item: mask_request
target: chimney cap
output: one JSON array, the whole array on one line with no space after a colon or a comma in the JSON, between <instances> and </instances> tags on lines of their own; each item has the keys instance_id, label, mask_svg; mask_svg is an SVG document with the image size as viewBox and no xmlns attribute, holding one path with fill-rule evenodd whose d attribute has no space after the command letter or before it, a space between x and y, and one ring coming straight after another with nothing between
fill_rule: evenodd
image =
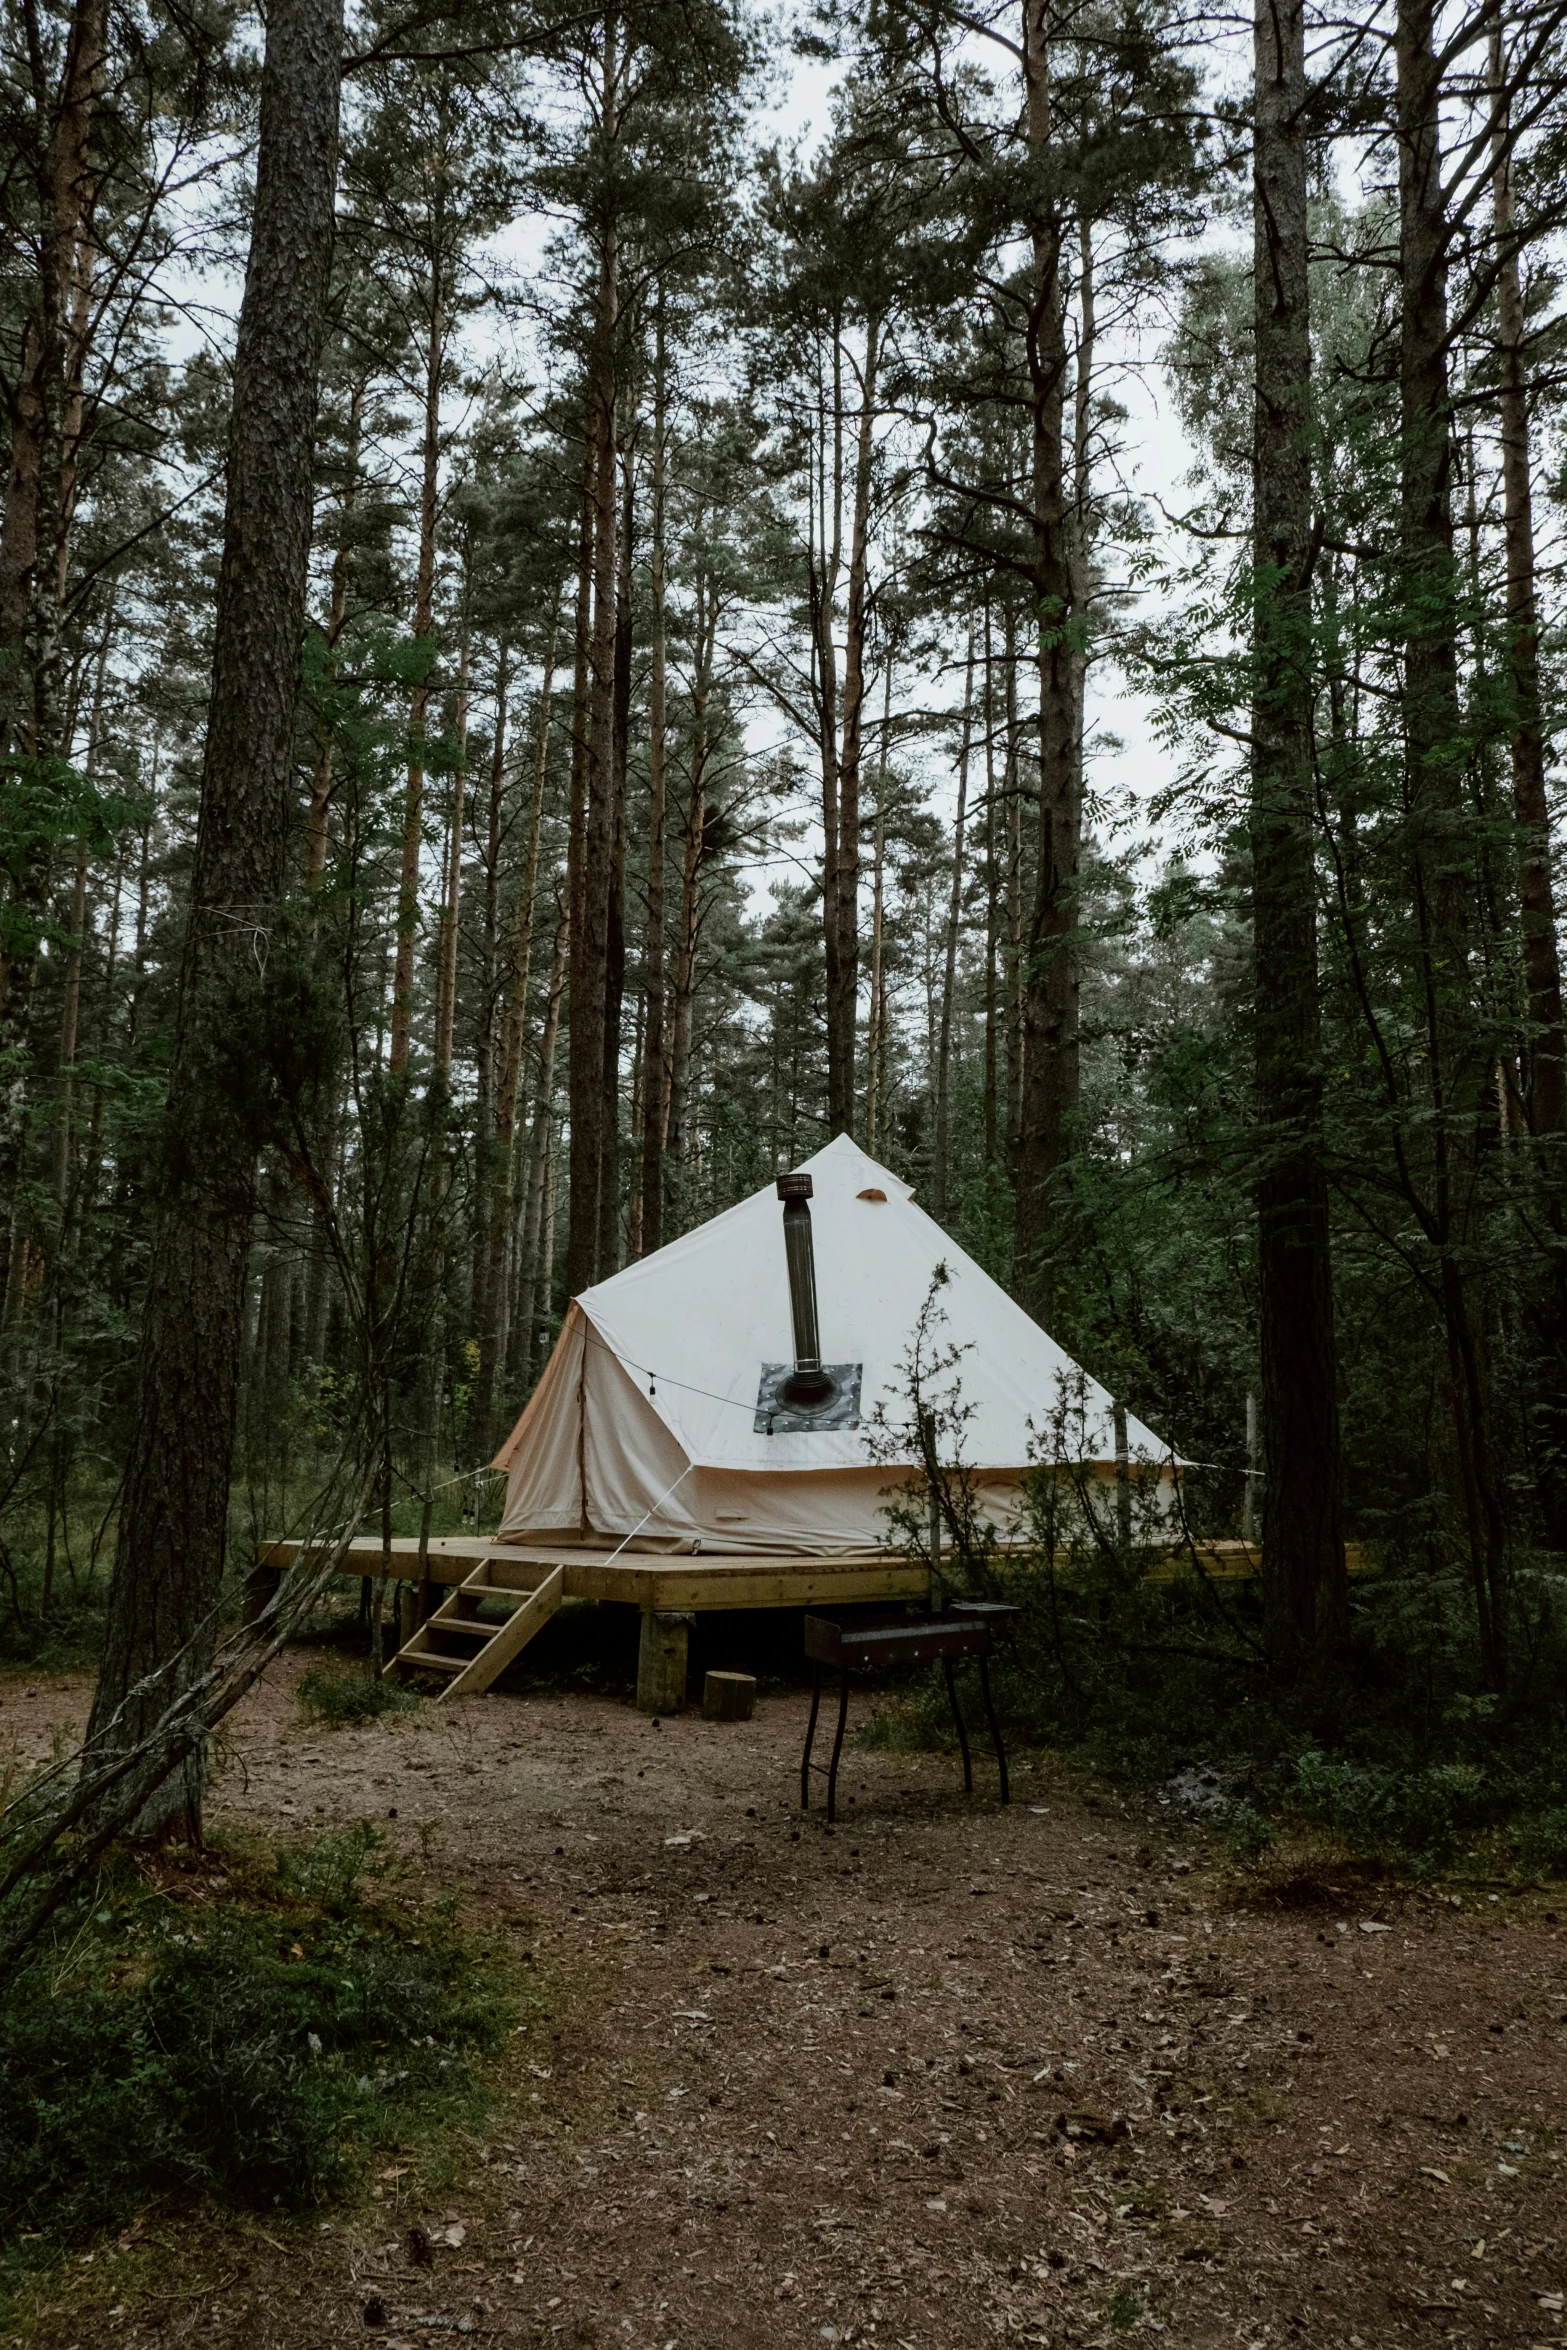
<instances>
[{"instance_id":1,"label":"chimney cap","mask_svg":"<svg viewBox=\"0 0 1567 2350\"><path fill-rule=\"evenodd\" d=\"M812 1176L807 1172L802 1170L788 1173L779 1177L776 1184L777 1196L784 1201L810 1199L813 1195Z\"/></svg>"}]
</instances>

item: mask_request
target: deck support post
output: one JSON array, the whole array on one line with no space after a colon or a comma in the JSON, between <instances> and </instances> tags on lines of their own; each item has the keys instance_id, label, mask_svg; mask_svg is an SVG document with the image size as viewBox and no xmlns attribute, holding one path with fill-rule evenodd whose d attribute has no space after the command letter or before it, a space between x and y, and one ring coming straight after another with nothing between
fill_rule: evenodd
<instances>
[{"instance_id":1,"label":"deck support post","mask_svg":"<svg viewBox=\"0 0 1567 2350\"><path fill-rule=\"evenodd\" d=\"M655 1716L679 1712L686 1700L689 1632L694 1619L691 1613L648 1609L642 1611L636 1699L638 1711Z\"/></svg>"}]
</instances>

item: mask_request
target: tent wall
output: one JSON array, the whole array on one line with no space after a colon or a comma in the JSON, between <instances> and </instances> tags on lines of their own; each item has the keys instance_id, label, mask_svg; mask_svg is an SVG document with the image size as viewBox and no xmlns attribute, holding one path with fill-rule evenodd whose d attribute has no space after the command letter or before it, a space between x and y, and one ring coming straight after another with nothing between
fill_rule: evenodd
<instances>
[{"instance_id":1,"label":"tent wall","mask_svg":"<svg viewBox=\"0 0 1567 2350\"><path fill-rule=\"evenodd\" d=\"M771 1433L755 1423L762 1366L788 1357L789 1301L776 1197L770 1187L575 1300L536 1392L494 1464L509 1477L502 1534L630 1544L641 1550L830 1556L889 1547L893 1532L883 1511L888 1485L915 1473L911 1460L887 1464L888 1427L908 1418L906 1371L911 1335L933 1299L942 1317L927 1338L945 1371L958 1365L966 1457L977 1463L984 1508L1002 1533L1021 1517L1022 1482L1055 1406L1066 1398L1074 1423L1055 1435L1065 1461L1113 1475L1111 1399L914 1205L908 1189L841 1136L813 1159L815 1241L826 1359L863 1365L860 1427ZM1153 1474L1165 1448L1134 1420L1128 1428L1137 1475ZM1158 1490L1166 1506L1174 1484L1166 1472ZM867 1459L873 1427L881 1462Z\"/></svg>"}]
</instances>

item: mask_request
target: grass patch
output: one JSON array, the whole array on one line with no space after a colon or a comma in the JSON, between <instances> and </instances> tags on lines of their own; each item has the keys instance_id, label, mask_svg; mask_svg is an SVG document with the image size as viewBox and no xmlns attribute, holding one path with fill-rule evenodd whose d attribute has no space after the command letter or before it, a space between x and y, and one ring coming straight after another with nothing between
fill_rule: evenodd
<instances>
[{"instance_id":1,"label":"grass patch","mask_svg":"<svg viewBox=\"0 0 1567 2350\"><path fill-rule=\"evenodd\" d=\"M388 1714L417 1711L422 1701L418 1690L378 1676L371 1668L355 1671L352 1666L334 1662L307 1669L296 1684L296 1694L305 1718L338 1728L357 1727Z\"/></svg>"},{"instance_id":2,"label":"grass patch","mask_svg":"<svg viewBox=\"0 0 1567 2350\"><path fill-rule=\"evenodd\" d=\"M242 2208L301 2210L353 2189L369 2159L424 2132L478 2119L491 2102L481 2061L521 2013L544 2004L488 1946L466 1935L447 1906L415 1909L398 1898L375 1832L361 1828L296 1850L228 1847L222 1875L181 1884L122 1857L28 1959L0 2006L0 2282L17 2283L74 2239L125 2223L158 2199L198 2192Z\"/></svg>"}]
</instances>

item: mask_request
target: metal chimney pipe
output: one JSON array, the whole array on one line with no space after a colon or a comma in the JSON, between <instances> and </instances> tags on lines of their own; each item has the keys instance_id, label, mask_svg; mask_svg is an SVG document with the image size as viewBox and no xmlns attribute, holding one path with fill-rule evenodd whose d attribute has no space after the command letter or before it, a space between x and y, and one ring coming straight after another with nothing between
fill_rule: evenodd
<instances>
[{"instance_id":1,"label":"metal chimney pipe","mask_svg":"<svg viewBox=\"0 0 1567 2350\"><path fill-rule=\"evenodd\" d=\"M780 1401L795 1408L811 1408L825 1402L834 1393L833 1382L821 1366L813 1239L809 1201L813 1190L812 1179L807 1172L792 1172L777 1179L777 1194L784 1204L783 1223L793 1326L795 1369L779 1390Z\"/></svg>"}]
</instances>

